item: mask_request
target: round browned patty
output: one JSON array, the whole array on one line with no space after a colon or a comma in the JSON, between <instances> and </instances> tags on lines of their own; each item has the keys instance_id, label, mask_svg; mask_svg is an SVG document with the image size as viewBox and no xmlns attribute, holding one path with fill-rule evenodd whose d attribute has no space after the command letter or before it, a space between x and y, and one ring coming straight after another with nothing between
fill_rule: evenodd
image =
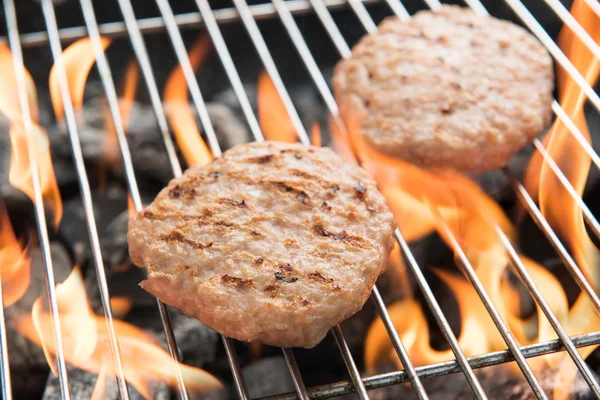
<instances>
[{"instance_id":1,"label":"round browned patty","mask_svg":"<svg viewBox=\"0 0 600 400\"><path fill-rule=\"evenodd\" d=\"M525 30L509 22L477 15L471 10L455 6L445 6L436 11L420 11L407 23L395 18L384 19L377 33L365 36L354 48L350 58L340 61L334 72L333 85L342 116L349 126L363 134L368 144L379 152L425 167L451 168L464 171L479 172L503 166L511 156L536 137L550 121L553 86L552 60L540 43Z\"/></svg>"},{"instance_id":2,"label":"round browned patty","mask_svg":"<svg viewBox=\"0 0 600 400\"><path fill-rule=\"evenodd\" d=\"M319 343L330 328L360 310L367 299L378 276L384 271L392 242L394 226L393 217L370 175L361 168L345 163L329 149L272 142L238 145L209 164L191 168L161 191L153 203L130 219L128 236L130 254L135 264L148 269L148 278L140 285L164 302L196 318L223 335L246 341L257 341L281 347L312 347Z\"/></svg>"}]
</instances>

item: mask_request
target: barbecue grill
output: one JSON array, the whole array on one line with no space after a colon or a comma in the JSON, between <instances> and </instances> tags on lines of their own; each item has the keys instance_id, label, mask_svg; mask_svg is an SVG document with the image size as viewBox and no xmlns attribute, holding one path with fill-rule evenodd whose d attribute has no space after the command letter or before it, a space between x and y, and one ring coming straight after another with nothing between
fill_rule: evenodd
<instances>
[{"instance_id":1,"label":"barbecue grill","mask_svg":"<svg viewBox=\"0 0 600 400\"><path fill-rule=\"evenodd\" d=\"M86 26L59 28L52 0L40 0L47 31L19 34L15 0L3 0L7 31L6 39L12 52L22 114L29 141L33 140L31 114L28 103L22 51L24 47L49 46L55 60L59 59L65 43L86 37L91 40L102 85L116 132L130 194L136 211L142 210L142 202L110 67L101 43L101 36L129 38L143 76L173 174L178 177L182 171L146 46L144 34L166 30L184 75L193 105L197 111L211 151L216 157L222 153L180 30L203 26L208 32L245 117L254 140L263 141L264 137L240 76L221 32L221 24L240 23L244 26L266 71L274 84L301 142L309 146L310 139L256 21L260 19L279 19L293 44L332 117L333 123L345 129L330 89L294 18L295 14L316 14L341 57L349 57L351 52L330 11L339 8L351 8L367 33L378 30L367 8L372 3L386 3L390 12L407 21L411 16L400 0L274 0L270 3L249 5L243 0L233 0L235 7L212 10L207 0L196 0L198 12L175 15L168 0L156 0L161 17L138 19L129 0L117 0L124 21L98 24L91 0L79 0ZM570 337L560 323L506 235L498 228L498 232L518 275L546 316L558 336L557 340L520 347L503 320L458 241L448 227L446 232L468 279L476 291L506 344L507 350L469 357L465 356L435 295L400 230L396 229L395 238L406 260L406 264L454 355L456 360L415 368L394 326L378 288L373 289L372 300L404 369L368 377L362 377L339 325L332 330L351 379L306 388L292 349L282 349L296 393L282 393L270 399L327 398L356 392L360 399L369 399L369 390L409 382L419 399L427 399L428 395L421 381L431 377L463 373L475 397L481 400L488 397L473 370L515 361L536 397L542 399L548 397L528 363L528 358L564 351L570 356L595 397L600 399L600 384L576 348L600 344L600 331ZM57 68L66 121L82 198L100 294L107 325L120 396L128 400L129 392L113 322L110 300L94 213L92 196L80 143L77 121L64 68ZM31 164L37 232L43 253L47 292L55 336L57 373L62 399L70 399L68 377L57 305L54 272L35 150L31 145L29 152ZM522 206L543 232L582 291L588 295L596 311L600 312L600 299L577 263L523 185L507 167L503 171ZM555 59L580 86L595 109L600 111L600 98L523 3L518 0L504 0L505 4L544 45ZM534 145L580 206L590 231L600 238L600 224L553 160L541 141L536 139ZM536 0L547 4L599 60L600 48L558 0ZM11 382L4 313L0 313L2 395L4 399L12 399ZM237 394L242 400L249 397L233 343L230 338L222 337ZM598 168L600 159L559 103L554 101L552 108L556 117L564 123ZM180 358L167 306L156 300L169 351L174 360ZM465 0L466 5L482 16L488 13L478 0ZM189 395L183 379L179 373L177 390L181 398L188 399ZM600 14L600 7L595 0L585 0L591 9ZM440 7L438 0L425 0L424 4L432 9Z\"/></svg>"}]
</instances>

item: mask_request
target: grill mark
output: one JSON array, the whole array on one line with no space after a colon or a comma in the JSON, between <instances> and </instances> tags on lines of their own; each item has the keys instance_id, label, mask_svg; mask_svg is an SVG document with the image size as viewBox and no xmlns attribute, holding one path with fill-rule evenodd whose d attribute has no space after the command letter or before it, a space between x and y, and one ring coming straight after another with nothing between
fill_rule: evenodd
<instances>
[{"instance_id":1,"label":"grill mark","mask_svg":"<svg viewBox=\"0 0 600 400\"><path fill-rule=\"evenodd\" d=\"M252 287L254 286L253 281L252 279L245 279L228 275L229 274L226 274L221 277L221 281L225 283L234 285L241 288L247 288Z\"/></svg>"},{"instance_id":2,"label":"grill mark","mask_svg":"<svg viewBox=\"0 0 600 400\"><path fill-rule=\"evenodd\" d=\"M188 189L183 188L179 185L176 185L175 187L169 190L168 194L169 198L179 198L183 196L187 199L192 199L194 198L196 194L196 190L194 188Z\"/></svg>"},{"instance_id":3,"label":"grill mark","mask_svg":"<svg viewBox=\"0 0 600 400\"><path fill-rule=\"evenodd\" d=\"M280 293L280 287L277 285L267 285L263 290L263 291L268 297L273 298L277 297Z\"/></svg>"},{"instance_id":4,"label":"grill mark","mask_svg":"<svg viewBox=\"0 0 600 400\"><path fill-rule=\"evenodd\" d=\"M308 272L307 277L308 279L320 283L325 284L331 287L336 290L340 290L341 288L340 286L334 283L334 279L332 278L328 278L323 275L318 271Z\"/></svg>"},{"instance_id":5,"label":"grill mark","mask_svg":"<svg viewBox=\"0 0 600 400\"><path fill-rule=\"evenodd\" d=\"M342 241L361 248L366 248L372 246L370 242L362 237L350 234L346 231L336 233L329 231L323 224L320 223L313 225L313 231L316 235L326 237L330 237L337 241Z\"/></svg>"},{"instance_id":6,"label":"grill mark","mask_svg":"<svg viewBox=\"0 0 600 400\"><path fill-rule=\"evenodd\" d=\"M294 271L293 267L288 263L285 264L280 264L278 267L279 271L275 272L274 274L276 279L287 283L292 283L297 282L299 278L296 276L291 276Z\"/></svg>"},{"instance_id":7,"label":"grill mark","mask_svg":"<svg viewBox=\"0 0 600 400\"><path fill-rule=\"evenodd\" d=\"M220 198L219 201L220 204L224 204L234 206L241 208L247 208L247 204L245 200L243 198L241 201L237 201L233 199L227 198Z\"/></svg>"},{"instance_id":8,"label":"grill mark","mask_svg":"<svg viewBox=\"0 0 600 400\"><path fill-rule=\"evenodd\" d=\"M204 250L213 246L213 242L209 242L208 244L203 244L187 238L179 231L173 231L168 234L159 236L159 240L170 242L178 242L187 244L200 250Z\"/></svg>"}]
</instances>

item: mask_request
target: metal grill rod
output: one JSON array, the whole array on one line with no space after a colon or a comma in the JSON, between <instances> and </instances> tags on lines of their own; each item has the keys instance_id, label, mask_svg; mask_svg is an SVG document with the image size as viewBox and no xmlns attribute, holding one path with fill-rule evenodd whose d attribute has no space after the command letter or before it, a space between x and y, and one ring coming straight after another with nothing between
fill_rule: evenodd
<instances>
[{"instance_id":1,"label":"metal grill rod","mask_svg":"<svg viewBox=\"0 0 600 400\"><path fill-rule=\"evenodd\" d=\"M478 398L486 398L484 391L469 364L454 334L422 272L410 250L399 229L395 229L395 238L408 261L408 265L413 273L431 311L446 340L449 344L471 387ZM327 10L321 7L322 12L318 14L322 22L341 56L345 58L351 56L351 51L346 43L333 19ZM399 2L394 9L404 9L404 14L409 15ZM305 43L299 42L297 46L306 46ZM330 109L330 113L337 112L337 107L334 111ZM310 59L304 63L311 63ZM392 324L392 329L395 331Z\"/></svg>"},{"instance_id":2,"label":"metal grill rod","mask_svg":"<svg viewBox=\"0 0 600 400\"><path fill-rule=\"evenodd\" d=\"M228 49L223 38L209 3L205 0L197 0L196 3L204 19L206 27L212 40L216 50L234 90L234 92L241 106L255 140L260 142L264 141L264 136L252 109L250 103ZM306 388L299 370L293 351L288 348L282 350L287 365L298 395L303 400L308 400L306 392Z\"/></svg>"},{"instance_id":3,"label":"metal grill rod","mask_svg":"<svg viewBox=\"0 0 600 400\"><path fill-rule=\"evenodd\" d=\"M600 60L600 47L588 33L559 0L544 0L553 10L555 13L563 22L585 45L593 54L596 58Z\"/></svg>"},{"instance_id":4,"label":"metal grill rod","mask_svg":"<svg viewBox=\"0 0 600 400\"><path fill-rule=\"evenodd\" d=\"M125 22L110 22L98 25L99 33L104 36L114 38L127 36L128 32ZM144 34L163 32L166 28L163 18L159 17L152 17L137 20L140 31ZM199 12L190 12L192 13L179 14L175 16L175 23L181 29L197 29L203 22ZM20 35L22 47L34 47L48 44L49 38L45 31L26 33ZM87 29L83 26L58 29L61 42L66 43L87 37ZM236 23L239 19L239 15L235 8L223 8L214 11L215 17L219 24ZM277 14L274 8L270 3L249 6L255 19L263 20L271 18ZM311 9L308 0L288 0L287 3L290 10L295 16L310 13ZM328 8L333 9L338 9L346 6L346 0L325 0ZM374 4L383 0L361 0L366 4ZM8 41L6 37L0 37L0 42Z\"/></svg>"},{"instance_id":5,"label":"metal grill rod","mask_svg":"<svg viewBox=\"0 0 600 400\"><path fill-rule=\"evenodd\" d=\"M0 276L0 378L2 398L6 400L12 400L11 378L9 362L8 348L6 328L6 322L5 318L2 288L2 282Z\"/></svg>"},{"instance_id":6,"label":"metal grill rod","mask_svg":"<svg viewBox=\"0 0 600 400\"><path fill-rule=\"evenodd\" d=\"M111 352L115 369L118 388L121 398L129 399L128 389L124 374L121 353L115 331L105 270L94 212L92 196L88 179L78 131L74 107L71 98L64 62L59 62L63 51L58 36L58 30L52 0L42 0L41 5L50 41L51 53L57 69L62 105L70 139L74 162L83 203L85 218L95 267L96 271L102 306L104 312Z\"/></svg>"},{"instance_id":7,"label":"metal grill rod","mask_svg":"<svg viewBox=\"0 0 600 400\"><path fill-rule=\"evenodd\" d=\"M33 123L27 93L25 71L21 46L19 40L19 33L14 0L5 0L4 5L10 48L13 56L13 66L15 74L22 117L22 126L26 136L34 197L34 209L44 263L45 281L56 349L56 357L61 399L70 400L68 377L62 339L61 326L55 288L56 284L54 273L47 226L38 167L36 148L33 133Z\"/></svg>"},{"instance_id":8,"label":"metal grill rod","mask_svg":"<svg viewBox=\"0 0 600 400\"><path fill-rule=\"evenodd\" d=\"M600 2L599 4L597 0L584 0L593 11L599 16L600 16Z\"/></svg>"},{"instance_id":9,"label":"metal grill rod","mask_svg":"<svg viewBox=\"0 0 600 400\"><path fill-rule=\"evenodd\" d=\"M552 108L556 115L562 122L567 128L587 154L591 159L598 169L600 169L600 158L591 145L586 139L578 128L564 110L555 99L552 104Z\"/></svg>"},{"instance_id":10,"label":"metal grill rod","mask_svg":"<svg viewBox=\"0 0 600 400\"><path fill-rule=\"evenodd\" d=\"M100 35L91 0L80 0L80 4L91 42L94 49L94 53L99 73L106 96L122 156L126 178L132 200L135 207L136 211L141 211L143 207L133 167L130 150L127 141L120 113L117 94L115 88L110 68L100 41ZM177 346L168 311L166 305L157 299L158 308L166 339L168 349L171 356L175 361L179 361L179 357ZM182 398L187 400L188 396L179 367L177 363L176 370L178 384Z\"/></svg>"},{"instance_id":11,"label":"metal grill rod","mask_svg":"<svg viewBox=\"0 0 600 400\"><path fill-rule=\"evenodd\" d=\"M255 21L252 16L248 11L248 6L244 0L234 0L243 22L256 49L262 61L277 89L280 97L283 101L290 117L293 121L297 120L294 125L300 124L301 130L297 130L300 142L306 145L310 145L310 139L300 121L296 110L283 83L270 53L262 35ZM373 294L372 298L389 334L391 340L404 366L405 365L418 398L423 399L427 398L425 391L417 375L405 349L392 323L384 303L376 286L373 288Z\"/></svg>"},{"instance_id":12,"label":"metal grill rod","mask_svg":"<svg viewBox=\"0 0 600 400\"><path fill-rule=\"evenodd\" d=\"M224 40L210 6L207 0L195 0L199 9L216 50L228 77L245 116L251 131L256 141L263 141L264 139L262 132L251 106L247 95L240 78Z\"/></svg>"},{"instance_id":13,"label":"metal grill rod","mask_svg":"<svg viewBox=\"0 0 600 400\"><path fill-rule=\"evenodd\" d=\"M250 9L245 0L233 0L236 8L247 31L267 72L273 83L279 96L283 103L287 113L298 135L300 142L305 145L309 145L310 141L309 137L294 106L290 97L280 76L274 61L252 14Z\"/></svg>"},{"instance_id":14,"label":"metal grill rod","mask_svg":"<svg viewBox=\"0 0 600 400\"><path fill-rule=\"evenodd\" d=\"M590 101L599 112L600 110L600 98L598 95L572 63L552 39L545 30L535 18L519 0L504 0L530 30L544 45L554 58L580 87ZM468 0L467 3L479 2L479 0Z\"/></svg>"},{"instance_id":15,"label":"metal grill rod","mask_svg":"<svg viewBox=\"0 0 600 400\"><path fill-rule=\"evenodd\" d=\"M600 225L588 207L576 191L575 189L568 179L540 141L536 138L533 143L536 148L562 184L581 209L585 220L596 237L600 239Z\"/></svg>"},{"instance_id":16,"label":"metal grill rod","mask_svg":"<svg viewBox=\"0 0 600 400\"><path fill-rule=\"evenodd\" d=\"M552 326L569 355L597 398L600 397L600 388L594 378L593 374L581 355L580 355L572 341L538 288L519 256L512 245L509 239L499 227L495 226L497 232L501 240L511 259L513 268L517 271L517 274L542 310L547 319Z\"/></svg>"},{"instance_id":17,"label":"metal grill rod","mask_svg":"<svg viewBox=\"0 0 600 400\"><path fill-rule=\"evenodd\" d=\"M478 369L513 362L514 358L508 349L495 352L473 356L468 358L469 363L473 368ZM351 381L340 381L335 383L313 387L308 389L310 396L318 399L340 396L352 393ZM365 378L365 387L371 390L399 384L409 381L405 371L396 371L389 373L381 374ZM422 379L443 376L462 372L460 366L454 361L448 361L415 368ZM519 348L526 358L530 358L565 351L559 339L525 346ZM600 332L576 336L572 336L571 339L577 348L586 347L600 344ZM287 393L279 395L266 397L256 400L292 400L296 398L294 393Z\"/></svg>"}]
</instances>

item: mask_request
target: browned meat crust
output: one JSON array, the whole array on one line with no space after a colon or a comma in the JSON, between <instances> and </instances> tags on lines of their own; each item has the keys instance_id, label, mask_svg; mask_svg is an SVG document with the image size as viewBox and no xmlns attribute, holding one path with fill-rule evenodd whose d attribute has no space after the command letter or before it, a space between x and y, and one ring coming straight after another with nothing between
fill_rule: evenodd
<instances>
[{"instance_id":1,"label":"browned meat crust","mask_svg":"<svg viewBox=\"0 0 600 400\"><path fill-rule=\"evenodd\" d=\"M317 344L331 327L360 310L368 297L377 277L384 271L391 244L394 222L383 197L366 171L343 162L332 150L271 142L236 146L208 165L189 169L182 177L173 179L152 204L132 218L129 227L130 254L136 265L148 268L148 279L140 285L163 301L200 320L210 327L228 336L247 341L257 340L270 345L311 347Z\"/></svg>"},{"instance_id":2,"label":"browned meat crust","mask_svg":"<svg viewBox=\"0 0 600 400\"><path fill-rule=\"evenodd\" d=\"M512 155L536 137L550 121L553 85L552 59L540 43L523 29L511 23L490 17L477 16L470 10L454 6L445 6L437 11L420 11L407 23L394 18L383 20L378 32L364 37L354 48L350 58L339 63L334 71L333 86L342 116L350 126L355 126L375 150L426 167L447 167L459 170L478 172L503 166Z\"/></svg>"}]
</instances>

